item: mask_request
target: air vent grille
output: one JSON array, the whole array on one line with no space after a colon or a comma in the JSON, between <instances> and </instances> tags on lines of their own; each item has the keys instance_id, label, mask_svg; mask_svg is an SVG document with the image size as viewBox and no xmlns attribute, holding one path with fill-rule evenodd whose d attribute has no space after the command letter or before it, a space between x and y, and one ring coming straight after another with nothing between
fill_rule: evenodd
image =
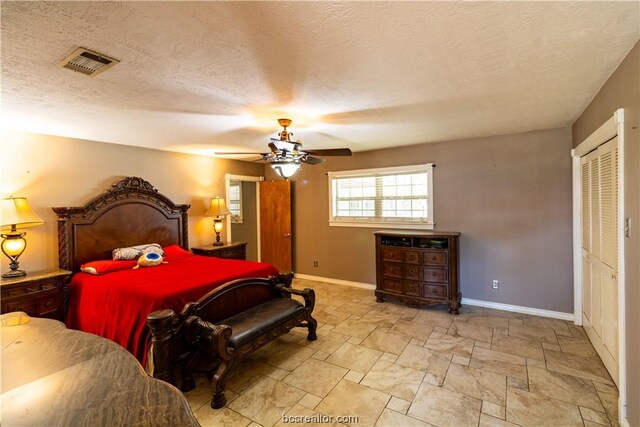
<instances>
[{"instance_id":1,"label":"air vent grille","mask_svg":"<svg viewBox=\"0 0 640 427\"><path fill-rule=\"evenodd\" d=\"M120 62L119 61L102 54L83 48L78 48L64 59L59 65L65 68L82 73L87 75L94 76L107 70Z\"/></svg>"}]
</instances>

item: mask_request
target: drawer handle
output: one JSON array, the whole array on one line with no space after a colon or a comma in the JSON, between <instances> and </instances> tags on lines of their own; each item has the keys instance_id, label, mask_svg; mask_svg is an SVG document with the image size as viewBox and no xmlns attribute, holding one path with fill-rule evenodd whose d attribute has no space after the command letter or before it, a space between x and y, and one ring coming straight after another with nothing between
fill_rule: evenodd
<instances>
[{"instance_id":1,"label":"drawer handle","mask_svg":"<svg viewBox=\"0 0 640 427\"><path fill-rule=\"evenodd\" d=\"M432 259L433 260L435 261L436 260L436 256L433 256Z\"/></svg>"},{"instance_id":2,"label":"drawer handle","mask_svg":"<svg viewBox=\"0 0 640 427\"><path fill-rule=\"evenodd\" d=\"M46 307L51 307L53 304L53 302L49 300L49 302L48 300L45 304Z\"/></svg>"},{"instance_id":3,"label":"drawer handle","mask_svg":"<svg viewBox=\"0 0 640 427\"><path fill-rule=\"evenodd\" d=\"M436 276L437 273L436 272L432 272L432 276Z\"/></svg>"},{"instance_id":4,"label":"drawer handle","mask_svg":"<svg viewBox=\"0 0 640 427\"><path fill-rule=\"evenodd\" d=\"M24 311L24 307L23 306L19 306L18 308L17 306L17 311Z\"/></svg>"},{"instance_id":5,"label":"drawer handle","mask_svg":"<svg viewBox=\"0 0 640 427\"><path fill-rule=\"evenodd\" d=\"M32 288L27 287L29 288L25 288L25 292L29 293L34 292L38 291L37 290Z\"/></svg>"},{"instance_id":6,"label":"drawer handle","mask_svg":"<svg viewBox=\"0 0 640 427\"><path fill-rule=\"evenodd\" d=\"M42 285L42 290L48 290L56 288L56 286L54 285Z\"/></svg>"},{"instance_id":7,"label":"drawer handle","mask_svg":"<svg viewBox=\"0 0 640 427\"><path fill-rule=\"evenodd\" d=\"M437 289L433 288L432 291L432 293L435 293L433 294L437 293Z\"/></svg>"}]
</instances>

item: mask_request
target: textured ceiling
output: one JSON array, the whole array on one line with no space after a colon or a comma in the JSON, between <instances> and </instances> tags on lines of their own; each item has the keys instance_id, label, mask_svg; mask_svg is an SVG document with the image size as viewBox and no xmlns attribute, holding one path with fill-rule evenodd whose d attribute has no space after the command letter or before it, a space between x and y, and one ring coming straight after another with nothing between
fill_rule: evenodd
<instances>
[{"instance_id":1,"label":"textured ceiling","mask_svg":"<svg viewBox=\"0 0 640 427\"><path fill-rule=\"evenodd\" d=\"M310 148L350 147L353 151L567 126L577 118L639 37L639 2L122 2L1 2L2 126L10 129L201 154L224 150L265 151L267 138L278 132L276 118L287 117L295 120L290 130ZM113 68L93 78L58 67L58 62L80 45L122 61Z\"/></svg>"}]
</instances>

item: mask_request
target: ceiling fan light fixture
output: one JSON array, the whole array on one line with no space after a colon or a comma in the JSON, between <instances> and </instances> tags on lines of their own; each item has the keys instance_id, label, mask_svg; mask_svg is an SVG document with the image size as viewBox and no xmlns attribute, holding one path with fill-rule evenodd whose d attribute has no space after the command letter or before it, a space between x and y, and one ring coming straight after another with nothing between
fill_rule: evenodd
<instances>
[{"instance_id":1,"label":"ceiling fan light fixture","mask_svg":"<svg viewBox=\"0 0 640 427\"><path fill-rule=\"evenodd\" d=\"M271 163L271 166L274 170L279 175L286 180L288 179L296 173L300 166L300 162L292 161L279 160Z\"/></svg>"}]
</instances>

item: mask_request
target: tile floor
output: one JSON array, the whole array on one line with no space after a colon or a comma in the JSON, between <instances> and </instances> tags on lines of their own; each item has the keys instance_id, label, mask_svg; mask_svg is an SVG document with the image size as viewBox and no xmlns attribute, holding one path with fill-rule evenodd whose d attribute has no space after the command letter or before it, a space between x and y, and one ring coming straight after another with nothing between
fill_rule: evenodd
<instances>
[{"instance_id":1,"label":"tile floor","mask_svg":"<svg viewBox=\"0 0 640 427\"><path fill-rule=\"evenodd\" d=\"M234 367L227 380L227 406L219 410L210 409L211 392L207 378L199 376L197 389L185 394L202 426L342 425L374 426L617 426L617 389L581 328L565 321L474 307L463 307L459 316L449 315L445 307L412 308L392 301L377 304L372 290L295 279L294 288L315 288L317 299L314 316L319 322L318 341L306 341L306 329L297 329L262 348ZM357 421L341 418L349 416L357 416Z\"/></svg>"}]
</instances>

